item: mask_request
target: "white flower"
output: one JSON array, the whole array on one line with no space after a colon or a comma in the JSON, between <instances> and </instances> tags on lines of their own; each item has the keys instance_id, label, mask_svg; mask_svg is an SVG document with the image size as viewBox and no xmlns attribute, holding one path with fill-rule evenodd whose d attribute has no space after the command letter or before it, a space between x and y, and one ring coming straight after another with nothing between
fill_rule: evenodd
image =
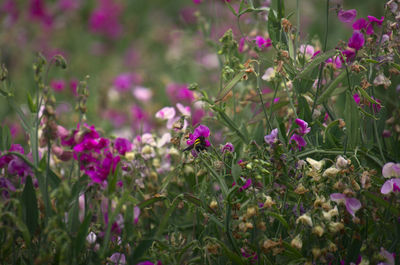
<instances>
[{"instance_id":1,"label":"white flower","mask_svg":"<svg viewBox=\"0 0 400 265\"><path fill-rule=\"evenodd\" d=\"M275 76L275 69L272 67L268 67L270 68L267 68L263 76L262 77L263 80L267 81L271 81Z\"/></svg>"}]
</instances>

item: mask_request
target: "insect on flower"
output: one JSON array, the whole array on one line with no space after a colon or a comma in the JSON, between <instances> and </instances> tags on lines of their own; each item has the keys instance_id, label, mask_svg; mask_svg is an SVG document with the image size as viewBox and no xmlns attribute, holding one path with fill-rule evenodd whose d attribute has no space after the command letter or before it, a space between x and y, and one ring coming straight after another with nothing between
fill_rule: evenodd
<instances>
[{"instance_id":1,"label":"insect on flower","mask_svg":"<svg viewBox=\"0 0 400 265\"><path fill-rule=\"evenodd\" d=\"M204 136L199 136L194 142L194 143L183 150L184 152L187 151L194 149L198 152L207 149L206 141Z\"/></svg>"}]
</instances>

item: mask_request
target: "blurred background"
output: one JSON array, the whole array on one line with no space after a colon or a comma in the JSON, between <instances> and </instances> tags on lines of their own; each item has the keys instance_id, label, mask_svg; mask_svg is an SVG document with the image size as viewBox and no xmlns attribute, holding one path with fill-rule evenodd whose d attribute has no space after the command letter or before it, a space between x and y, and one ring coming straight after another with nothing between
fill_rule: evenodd
<instances>
[{"instance_id":1,"label":"blurred background","mask_svg":"<svg viewBox=\"0 0 400 265\"><path fill-rule=\"evenodd\" d=\"M57 99L56 110L59 123L68 128L74 128L79 118L75 109L77 84L87 76L89 93L87 117L88 122L116 135L128 137L145 132L162 125L154 119L154 114L164 106L174 106L178 102L191 107L193 126L209 115L201 105L195 102L196 96L188 87L190 83L198 83L201 89L205 89L212 95L217 95L220 79L220 59L218 55L218 39L231 27L238 42L241 37L267 36L266 12L242 16L239 22L232 14L224 0L150 0L0 0L0 61L9 69L10 85L19 103L26 107L26 90L34 96L36 89L32 66L36 59L37 52L41 52L49 61L55 54L62 54L66 59L68 67L65 71L54 67L48 73L47 81ZM297 25L296 15L300 13L301 37L304 44L311 43L317 47L325 32L325 19L326 1L316 0L285 1L286 12L293 24ZM358 18L369 15L382 16L384 1L371 0L331 1L328 48L334 48L341 39L347 41L352 33L351 25L342 24L336 17L338 8L358 10ZM0 98L0 116L2 123L8 125L17 139L23 140L25 135L5 99ZM267 7L277 5L275 0L253 1L254 5ZM241 55L244 62L255 54L246 49ZM240 0L229 0L230 4L237 10ZM265 50L266 57L272 56L272 50ZM297 3L300 7L297 13Z\"/></svg>"}]
</instances>

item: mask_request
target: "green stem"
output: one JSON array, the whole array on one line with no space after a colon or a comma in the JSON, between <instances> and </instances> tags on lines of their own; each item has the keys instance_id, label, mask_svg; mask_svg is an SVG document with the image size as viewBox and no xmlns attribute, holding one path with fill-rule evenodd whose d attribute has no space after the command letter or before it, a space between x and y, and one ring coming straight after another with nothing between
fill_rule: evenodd
<instances>
[{"instance_id":1,"label":"green stem","mask_svg":"<svg viewBox=\"0 0 400 265\"><path fill-rule=\"evenodd\" d=\"M260 87L261 83L260 72L260 64L258 61L258 67L257 72L258 72L256 76L257 76L257 88L259 95L262 106L262 107L264 114L269 130L270 132L272 129L272 128L266 111L264 103L262 96L262 92Z\"/></svg>"}]
</instances>

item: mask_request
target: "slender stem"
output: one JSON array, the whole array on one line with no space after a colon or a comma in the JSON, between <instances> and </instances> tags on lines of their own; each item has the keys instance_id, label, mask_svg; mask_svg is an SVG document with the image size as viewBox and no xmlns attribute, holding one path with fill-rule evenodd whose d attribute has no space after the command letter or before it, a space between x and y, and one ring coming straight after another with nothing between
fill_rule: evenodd
<instances>
[{"instance_id":1,"label":"slender stem","mask_svg":"<svg viewBox=\"0 0 400 265\"><path fill-rule=\"evenodd\" d=\"M260 72L260 64L258 61L257 68L257 88L259 95L262 106L262 107L264 114L269 130L273 129L272 128L266 111L264 103L262 96L262 92L260 87L261 83Z\"/></svg>"},{"instance_id":2,"label":"slender stem","mask_svg":"<svg viewBox=\"0 0 400 265\"><path fill-rule=\"evenodd\" d=\"M322 75L324 66L326 66L325 65L324 61L320 66L320 69L318 77L318 83L315 98L312 109L311 114L313 114L315 109L317 100L320 92ZM329 0L327 0L326 5L326 23L325 36L324 41L323 52L325 52L327 47L328 32L329 26Z\"/></svg>"}]
</instances>

